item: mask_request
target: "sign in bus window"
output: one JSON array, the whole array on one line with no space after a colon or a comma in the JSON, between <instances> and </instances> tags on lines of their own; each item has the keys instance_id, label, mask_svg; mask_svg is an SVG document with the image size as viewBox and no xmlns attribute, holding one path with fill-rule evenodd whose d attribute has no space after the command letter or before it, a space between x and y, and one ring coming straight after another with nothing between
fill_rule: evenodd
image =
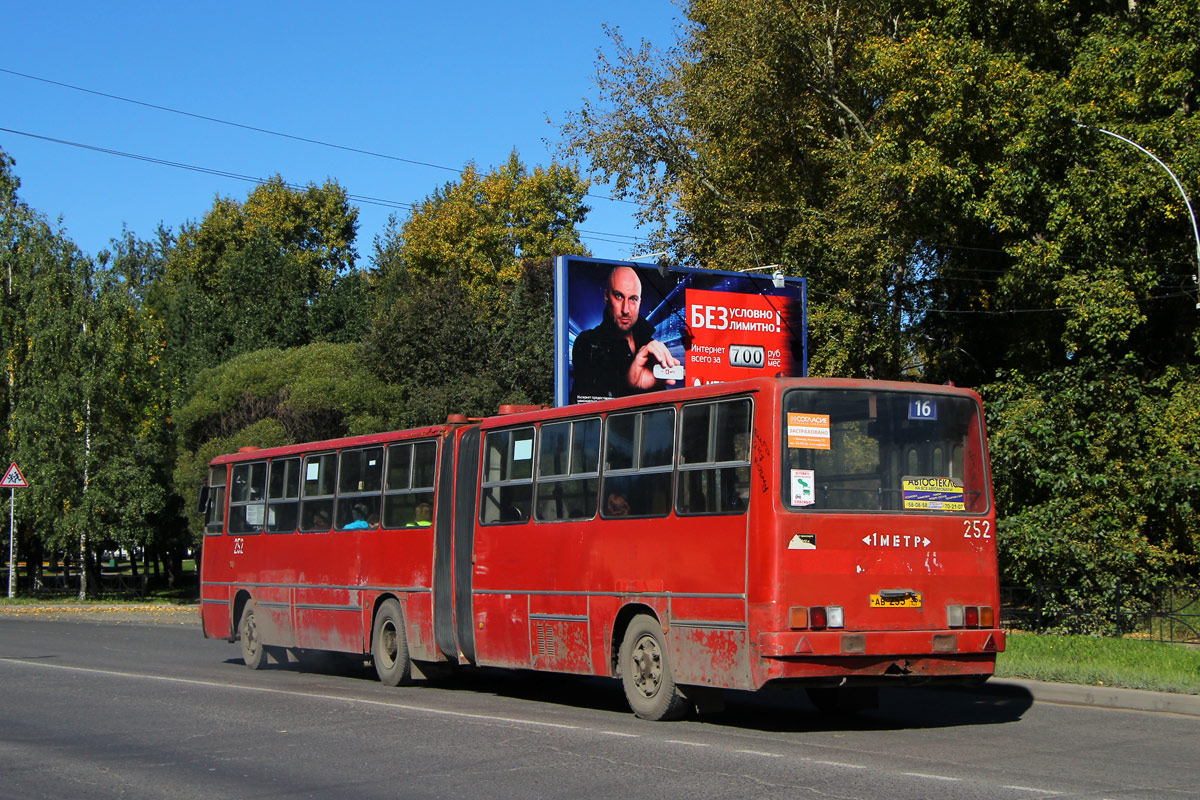
<instances>
[{"instance_id":1,"label":"sign in bus window","mask_svg":"<svg viewBox=\"0 0 1200 800\"><path fill-rule=\"evenodd\" d=\"M784 492L784 503L793 508L811 510L849 510L921 513L984 513L990 506L979 402L967 396L845 389L796 389L785 395L784 419L787 475L791 478ZM817 441L828 436L828 448L818 446Z\"/></svg>"},{"instance_id":2,"label":"sign in bus window","mask_svg":"<svg viewBox=\"0 0 1200 800\"><path fill-rule=\"evenodd\" d=\"M303 496L301 510L301 532L326 532L331 530L333 518L333 497L335 493L337 468L337 455L333 453L306 456L304 464Z\"/></svg>"},{"instance_id":3,"label":"sign in bus window","mask_svg":"<svg viewBox=\"0 0 1200 800\"><path fill-rule=\"evenodd\" d=\"M484 446L484 471L483 494L480 505L480 522L486 524L504 524L524 522L530 518L533 498L533 427L512 430L492 431L486 434Z\"/></svg>"},{"instance_id":4,"label":"sign in bus window","mask_svg":"<svg viewBox=\"0 0 1200 800\"><path fill-rule=\"evenodd\" d=\"M305 466L305 477L303 489L305 498L332 496L335 492L337 471L336 466L336 454L332 453L306 457Z\"/></svg>"},{"instance_id":5,"label":"sign in bus window","mask_svg":"<svg viewBox=\"0 0 1200 800\"><path fill-rule=\"evenodd\" d=\"M342 451L339 473L339 494L370 492L378 492L381 487L383 468L383 449L379 447L368 448Z\"/></svg>"},{"instance_id":6,"label":"sign in bus window","mask_svg":"<svg viewBox=\"0 0 1200 800\"><path fill-rule=\"evenodd\" d=\"M257 533L262 530L264 517L266 477L267 465L265 461L236 464L232 469L228 518L228 533L241 535Z\"/></svg>"}]
</instances>

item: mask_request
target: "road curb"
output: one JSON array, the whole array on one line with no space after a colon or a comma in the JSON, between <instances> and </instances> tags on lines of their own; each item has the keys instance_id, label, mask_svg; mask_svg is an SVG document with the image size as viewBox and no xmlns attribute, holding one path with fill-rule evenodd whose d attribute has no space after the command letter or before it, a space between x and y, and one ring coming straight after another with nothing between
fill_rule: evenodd
<instances>
[{"instance_id":1,"label":"road curb","mask_svg":"<svg viewBox=\"0 0 1200 800\"><path fill-rule=\"evenodd\" d=\"M1200 696L1186 694L1058 683L1005 678L990 680L983 686L1000 692L1018 690L1028 691L1035 702L1113 709L1157 712L1200 716Z\"/></svg>"}]
</instances>

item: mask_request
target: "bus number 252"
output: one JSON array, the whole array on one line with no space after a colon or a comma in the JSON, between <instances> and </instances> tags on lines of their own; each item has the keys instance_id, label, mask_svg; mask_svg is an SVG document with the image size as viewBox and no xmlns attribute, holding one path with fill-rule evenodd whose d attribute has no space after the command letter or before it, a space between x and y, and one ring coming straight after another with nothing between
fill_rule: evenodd
<instances>
[{"instance_id":1,"label":"bus number 252","mask_svg":"<svg viewBox=\"0 0 1200 800\"><path fill-rule=\"evenodd\" d=\"M964 538L969 539L991 539L990 520L963 520L964 526Z\"/></svg>"}]
</instances>

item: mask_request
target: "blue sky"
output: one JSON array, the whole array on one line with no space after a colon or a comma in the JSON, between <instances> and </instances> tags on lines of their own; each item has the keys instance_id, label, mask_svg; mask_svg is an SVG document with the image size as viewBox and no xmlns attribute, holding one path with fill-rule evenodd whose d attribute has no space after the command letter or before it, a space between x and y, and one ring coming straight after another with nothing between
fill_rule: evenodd
<instances>
[{"instance_id":1,"label":"blue sky","mask_svg":"<svg viewBox=\"0 0 1200 800\"><path fill-rule=\"evenodd\" d=\"M611 0L605 3L540 2L348 3L88 3L48 1L7 5L0 77L0 128L244 176L263 178L278 173L295 185L335 178L350 194L407 204L422 200L472 160L484 171L504 161L515 147L527 167L551 162L558 138L557 123L594 93L596 50L609 47L602 25L615 26L631 44L644 38L663 48L671 46L682 13L670 0ZM160 221L171 227L202 218L218 194L244 200L253 183L0 131L0 148L15 159L23 201L63 225L78 247L93 256L126 226L142 238L150 238ZM625 258L640 252L632 205L592 197L583 241L598 258ZM421 166L267 135L60 86L48 81L268 130L444 167ZM358 250L364 267L391 212L405 219L408 209L360 203Z\"/></svg>"}]
</instances>

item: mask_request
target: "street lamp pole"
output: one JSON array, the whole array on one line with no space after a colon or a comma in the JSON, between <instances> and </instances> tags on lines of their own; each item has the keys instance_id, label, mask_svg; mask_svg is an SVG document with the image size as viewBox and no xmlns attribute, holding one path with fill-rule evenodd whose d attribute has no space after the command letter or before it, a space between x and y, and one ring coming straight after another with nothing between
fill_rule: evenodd
<instances>
[{"instance_id":1,"label":"street lamp pole","mask_svg":"<svg viewBox=\"0 0 1200 800\"><path fill-rule=\"evenodd\" d=\"M1099 132L1124 142L1136 148L1150 158L1167 172L1181 195L1183 199L1188 212L1196 244L1197 274L1195 280L1197 284L1198 294L1200 290L1200 227L1198 227L1196 215L1182 184L1173 171L1160 159L1146 148L1126 137L1105 129L1085 124L1078 120L1074 120L1075 124L1079 127ZM1200 294L1199 293L1196 307L1200 311Z\"/></svg>"}]
</instances>

